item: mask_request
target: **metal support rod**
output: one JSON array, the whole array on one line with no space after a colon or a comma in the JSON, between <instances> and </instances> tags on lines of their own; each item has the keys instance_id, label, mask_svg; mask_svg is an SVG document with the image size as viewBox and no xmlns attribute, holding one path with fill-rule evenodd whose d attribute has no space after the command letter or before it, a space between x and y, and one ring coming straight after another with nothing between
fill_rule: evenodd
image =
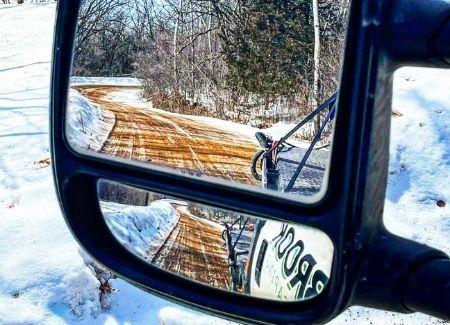
<instances>
[{"instance_id":1,"label":"metal support rod","mask_svg":"<svg viewBox=\"0 0 450 325\"><path fill-rule=\"evenodd\" d=\"M315 110L312 112L296 126L283 137L280 140L276 146L274 146L264 153L266 154L263 155L264 159L266 157L281 144L283 143L296 132L318 114L325 109L330 106L334 105L337 96L337 92L334 94L323 103Z\"/></svg>"},{"instance_id":2,"label":"metal support rod","mask_svg":"<svg viewBox=\"0 0 450 325\"><path fill-rule=\"evenodd\" d=\"M237 244L237 243L239 240L248 221L248 219L247 217L244 223L244 227L241 229L239 234L234 243L232 247L233 252L235 248L235 247Z\"/></svg>"},{"instance_id":3,"label":"metal support rod","mask_svg":"<svg viewBox=\"0 0 450 325\"><path fill-rule=\"evenodd\" d=\"M319 130L316 134L314 138L302 159L297 169L291 179L289 183L284 190L284 192L289 192L292 188L306 163L306 162L310 155L316 143L318 142L325 127L334 112L335 106L333 106L329 111Z\"/></svg>"}]
</instances>

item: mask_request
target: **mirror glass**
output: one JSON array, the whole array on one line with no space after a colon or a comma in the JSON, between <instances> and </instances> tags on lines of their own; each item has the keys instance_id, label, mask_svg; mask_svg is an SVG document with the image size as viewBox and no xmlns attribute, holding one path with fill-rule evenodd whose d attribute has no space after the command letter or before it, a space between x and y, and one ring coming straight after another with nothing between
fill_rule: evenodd
<instances>
[{"instance_id":1,"label":"mirror glass","mask_svg":"<svg viewBox=\"0 0 450 325\"><path fill-rule=\"evenodd\" d=\"M266 299L288 301L298 301L310 299L320 294L328 282L330 276L334 247L329 237L321 231L299 224L294 224L258 218L175 198L109 181L102 180L97 183L100 206L105 220L114 237L129 251L149 263L167 271L217 288Z\"/></svg>"},{"instance_id":2,"label":"mirror glass","mask_svg":"<svg viewBox=\"0 0 450 325\"><path fill-rule=\"evenodd\" d=\"M315 195L323 189L327 171L336 104L335 98L342 55L349 0L328 1L317 6L317 1L177 0L158 1L152 0L83 0L80 10L67 112L66 131L70 146L84 153L95 152L158 167L166 167L196 177L208 177L303 196Z\"/></svg>"}]
</instances>

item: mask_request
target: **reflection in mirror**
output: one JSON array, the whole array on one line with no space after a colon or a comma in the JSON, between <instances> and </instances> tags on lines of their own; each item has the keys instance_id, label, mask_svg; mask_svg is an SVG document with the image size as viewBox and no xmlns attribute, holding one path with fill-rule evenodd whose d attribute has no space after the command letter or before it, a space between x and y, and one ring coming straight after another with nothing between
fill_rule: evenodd
<instances>
[{"instance_id":1,"label":"reflection in mirror","mask_svg":"<svg viewBox=\"0 0 450 325\"><path fill-rule=\"evenodd\" d=\"M337 88L349 0L330 1L314 10L312 2L246 1L240 0L210 1L182 0L178 1L128 0L83 0L79 17L66 128L71 146L82 151L90 150L117 157L175 169L189 175L214 177L224 180L302 195L314 195L322 189L328 163Z\"/></svg>"},{"instance_id":2,"label":"reflection in mirror","mask_svg":"<svg viewBox=\"0 0 450 325\"><path fill-rule=\"evenodd\" d=\"M101 209L105 220L114 237L129 251L147 262L167 271L217 288L267 299L289 301L307 300L320 294L328 282L330 276L334 246L326 234L316 229L302 225L262 219L167 196L108 181L102 180L97 184Z\"/></svg>"}]
</instances>

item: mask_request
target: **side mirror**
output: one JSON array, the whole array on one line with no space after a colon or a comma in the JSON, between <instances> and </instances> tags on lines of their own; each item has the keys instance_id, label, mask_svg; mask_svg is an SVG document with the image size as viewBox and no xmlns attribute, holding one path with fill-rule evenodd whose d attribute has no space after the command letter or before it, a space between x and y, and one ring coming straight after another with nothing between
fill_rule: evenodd
<instances>
[{"instance_id":1,"label":"side mirror","mask_svg":"<svg viewBox=\"0 0 450 325\"><path fill-rule=\"evenodd\" d=\"M330 4L327 13L331 27L319 29L320 11L316 3L208 1L149 2L84 0L59 2L55 39L51 97L52 157L56 188L65 218L76 239L94 258L125 279L149 291L197 309L243 322L262 323L312 323L329 321L353 304L403 312L421 311L447 320L450 316L449 258L444 252L393 235L384 228L382 218L387 178L393 71L405 64L448 68L450 56L450 4L444 0L383 2L367 0ZM328 54L328 79L320 81L317 72L321 69L317 46L321 36ZM338 87L334 88L341 55L343 60ZM122 78L131 71L140 78ZM428 278L426 287L419 284L422 277ZM345 39L345 52L337 52ZM326 94L318 94L320 84Z\"/></svg>"}]
</instances>

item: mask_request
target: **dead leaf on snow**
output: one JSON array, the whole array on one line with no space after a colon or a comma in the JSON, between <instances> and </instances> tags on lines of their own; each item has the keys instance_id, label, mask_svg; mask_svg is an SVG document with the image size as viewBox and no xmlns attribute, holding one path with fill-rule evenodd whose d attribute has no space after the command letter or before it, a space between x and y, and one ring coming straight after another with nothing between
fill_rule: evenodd
<instances>
[{"instance_id":1,"label":"dead leaf on snow","mask_svg":"<svg viewBox=\"0 0 450 325\"><path fill-rule=\"evenodd\" d=\"M44 168L49 166L51 165L51 161L50 157L47 157L34 162L33 165L36 166L36 169Z\"/></svg>"}]
</instances>

